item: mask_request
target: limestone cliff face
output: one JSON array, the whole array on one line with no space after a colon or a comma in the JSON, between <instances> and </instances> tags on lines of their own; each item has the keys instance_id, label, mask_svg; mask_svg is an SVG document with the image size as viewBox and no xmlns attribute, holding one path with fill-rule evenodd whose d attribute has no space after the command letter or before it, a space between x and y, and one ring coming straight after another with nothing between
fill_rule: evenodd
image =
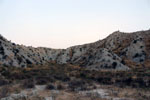
<instances>
[{"instance_id":1,"label":"limestone cliff face","mask_svg":"<svg viewBox=\"0 0 150 100\"><path fill-rule=\"evenodd\" d=\"M56 61L56 62L61 64L65 63L69 63L74 65L78 65L82 67L87 67L87 68L100 70L101 69L108 69L125 70L131 68L129 67L144 66L149 66L150 56L150 30L146 31L140 31L132 33L125 33L117 31L113 33L105 39L89 44L82 45L70 47L66 49L56 49L46 48L38 47L40 48L27 47L22 45L18 45L9 41L2 36L0 34L0 64L3 65L17 67L26 67L31 64L44 64L47 62L52 61Z\"/></svg>"}]
</instances>

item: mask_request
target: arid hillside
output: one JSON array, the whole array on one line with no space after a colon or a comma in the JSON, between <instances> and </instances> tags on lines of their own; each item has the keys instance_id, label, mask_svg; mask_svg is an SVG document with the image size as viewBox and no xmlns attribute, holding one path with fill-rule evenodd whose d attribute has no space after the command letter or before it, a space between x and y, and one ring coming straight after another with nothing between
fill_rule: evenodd
<instances>
[{"instance_id":1,"label":"arid hillside","mask_svg":"<svg viewBox=\"0 0 150 100\"><path fill-rule=\"evenodd\" d=\"M22 45L18 45L9 41L2 36L0 36L0 64L5 66L20 67L26 67L33 64L38 65L42 65L50 61L54 61L59 64L63 64L67 63L84 67L91 69L101 70L102 69L128 70L133 67L149 67L150 65L150 35L150 30L146 30L148 31L141 31L130 33L126 33L117 31L113 33L106 38L93 43L82 45L81 45L70 47L66 49L55 49L39 47L40 48L29 47Z\"/></svg>"}]
</instances>

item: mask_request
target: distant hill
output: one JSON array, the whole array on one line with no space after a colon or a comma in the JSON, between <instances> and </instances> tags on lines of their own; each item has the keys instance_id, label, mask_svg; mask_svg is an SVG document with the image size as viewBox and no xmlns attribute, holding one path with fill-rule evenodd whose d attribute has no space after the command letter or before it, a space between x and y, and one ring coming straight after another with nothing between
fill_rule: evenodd
<instances>
[{"instance_id":1,"label":"distant hill","mask_svg":"<svg viewBox=\"0 0 150 100\"><path fill-rule=\"evenodd\" d=\"M0 65L16 67L26 67L29 65L33 64L35 65L44 64L47 62L54 61L57 63L62 64L67 63L80 66L82 67L86 67L90 69L94 69L98 70L105 69L126 70L127 70L133 67L150 67L150 30L146 30L148 31L141 31L130 33L126 33L117 31L113 33L106 38L93 43L82 45L81 45L70 47L66 49L55 49L39 47L40 48L29 47L21 45L18 45L9 41L2 36L0 34Z\"/></svg>"}]
</instances>

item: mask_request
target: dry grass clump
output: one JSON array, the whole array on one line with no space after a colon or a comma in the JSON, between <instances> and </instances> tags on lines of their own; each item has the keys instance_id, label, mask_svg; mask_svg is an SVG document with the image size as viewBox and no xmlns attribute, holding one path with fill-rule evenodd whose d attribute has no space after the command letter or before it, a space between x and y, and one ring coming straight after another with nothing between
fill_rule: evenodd
<instances>
[{"instance_id":1,"label":"dry grass clump","mask_svg":"<svg viewBox=\"0 0 150 100\"><path fill-rule=\"evenodd\" d=\"M51 90L55 90L57 88L53 85L55 84L48 84L46 87L46 89Z\"/></svg>"},{"instance_id":2,"label":"dry grass clump","mask_svg":"<svg viewBox=\"0 0 150 100\"><path fill-rule=\"evenodd\" d=\"M23 85L22 83L22 87L26 89L30 88L34 88L35 87L35 83L34 80L30 79L28 80L24 80Z\"/></svg>"},{"instance_id":3,"label":"dry grass clump","mask_svg":"<svg viewBox=\"0 0 150 100\"><path fill-rule=\"evenodd\" d=\"M10 87L8 86L3 86L5 87L1 87L0 90L0 98L2 98L8 96L10 93Z\"/></svg>"},{"instance_id":4,"label":"dry grass clump","mask_svg":"<svg viewBox=\"0 0 150 100\"><path fill-rule=\"evenodd\" d=\"M114 97L123 98L133 98L131 100L134 98L136 100L150 100L150 90L141 89L135 88L125 87L127 88L121 88L114 86L103 86L105 85L101 86L101 88L109 90L107 91L110 95L110 96Z\"/></svg>"},{"instance_id":5,"label":"dry grass clump","mask_svg":"<svg viewBox=\"0 0 150 100\"><path fill-rule=\"evenodd\" d=\"M9 81L0 77L0 86L6 85L9 84Z\"/></svg>"}]
</instances>

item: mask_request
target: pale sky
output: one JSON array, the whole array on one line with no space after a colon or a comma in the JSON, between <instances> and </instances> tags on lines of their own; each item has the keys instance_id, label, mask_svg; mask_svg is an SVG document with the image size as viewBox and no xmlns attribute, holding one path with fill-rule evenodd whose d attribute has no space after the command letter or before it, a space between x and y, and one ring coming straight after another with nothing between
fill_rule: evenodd
<instances>
[{"instance_id":1,"label":"pale sky","mask_svg":"<svg viewBox=\"0 0 150 100\"><path fill-rule=\"evenodd\" d=\"M128 32L150 29L150 0L0 0L0 33L9 40L10 40L18 44L25 44L23 45L38 47L38 46L56 48L68 48L66 47L87 43L94 42L98 40L106 37L113 32L118 30Z\"/></svg>"}]
</instances>

